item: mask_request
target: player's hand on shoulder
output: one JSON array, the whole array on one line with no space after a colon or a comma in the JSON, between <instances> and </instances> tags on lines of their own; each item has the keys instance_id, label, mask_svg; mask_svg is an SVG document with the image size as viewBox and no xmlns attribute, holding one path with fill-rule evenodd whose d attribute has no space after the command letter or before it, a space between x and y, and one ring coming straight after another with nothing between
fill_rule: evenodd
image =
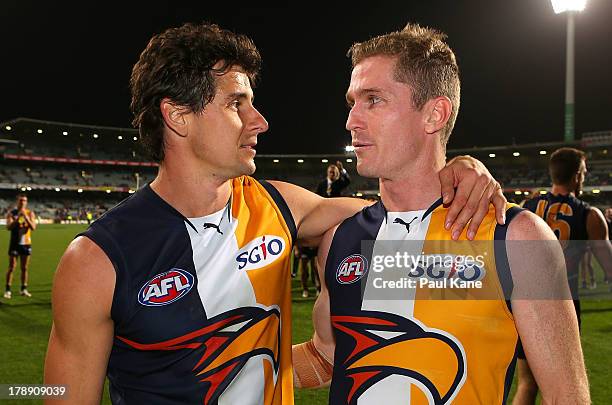
<instances>
[{"instance_id":1,"label":"player's hand on shoulder","mask_svg":"<svg viewBox=\"0 0 612 405\"><path fill-rule=\"evenodd\" d=\"M459 156L450 160L447 164L439 173L443 202L450 205L445 222L446 229L451 230L451 234L454 240L459 237L466 225L470 221L467 235L470 240L474 238L478 229L489 209L490 202L495 206L497 222L502 225L505 221L506 200L499 184L492 176L482 162L469 156Z\"/></svg>"}]
</instances>

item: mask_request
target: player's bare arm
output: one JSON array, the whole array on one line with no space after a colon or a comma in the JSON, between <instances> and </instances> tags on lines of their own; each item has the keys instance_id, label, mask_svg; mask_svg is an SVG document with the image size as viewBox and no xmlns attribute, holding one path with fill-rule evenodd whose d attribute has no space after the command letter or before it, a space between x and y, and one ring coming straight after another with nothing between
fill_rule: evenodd
<instances>
[{"instance_id":1,"label":"player's bare arm","mask_svg":"<svg viewBox=\"0 0 612 405\"><path fill-rule=\"evenodd\" d=\"M325 233L319 246L317 258L318 264L317 268L321 285L321 291L314 305L313 312L314 336L310 341L292 346L292 353L294 376L294 385L299 388L312 388L326 386L331 382L335 343L331 322L329 293L325 281L325 266L328 254L337 225Z\"/></svg>"},{"instance_id":2,"label":"player's bare arm","mask_svg":"<svg viewBox=\"0 0 612 405\"><path fill-rule=\"evenodd\" d=\"M470 221L468 232L474 232L469 237L474 235L485 215L491 202L495 205L497 218L500 224L504 223L505 208L506 200L497 183L483 164L474 158L467 156L462 156L452 159L445 168L441 170L439 174L442 187L441 192L445 203L452 202L447 217L447 229L451 229L456 238L462 231L466 224ZM320 237L325 231L349 217L372 203L350 198L323 198L298 186L278 181L270 181L284 197L294 217L298 231L298 237L307 239Z\"/></svg>"},{"instance_id":3,"label":"player's bare arm","mask_svg":"<svg viewBox=\"0 0 612 405\"><path fill-rule=\"evenodd\" d=\"M115 279L114 269L108 258L98 246L86 237L79 237L72 242L63 256L58 266L53 285L52 298L53 321L45 363L44 376L44 384L67 385L69 399L56 402L63 404L100 404L106 371L113 340L113 323L110 315ZM53 400L46 400L47 404L57 403Z\"/></svg>"},{"instance_id":4,"label":"player's bare arm","mask_svg":"<svg viewBox=\"0 0 612 405\"><path fill-rule=\"evenodd\" d=\"M528 362L542 394L543 403L558 404L590 404L588 383L580 341L577 320L567 282L564 256L554 234L543 220L530 212L521 212L510 224L508 231L508 257L514 284L514 289L511 303L513 316L523 345ZM528 243L522 242L528 239Z\"/></svg>"},{"instance_id":5,"label":"player's bare arm","mask_svg":"<svg viewBox=\"0 0 612 405\"><path fill-rule=\"evenodd\" d=\"M6 216L6 228L9 230L13 229L16 226L17 222L14 218L10 211L9 211Z\"/></svg>"},{"instance_id":6,"label":"player's bare arm","mask_svg":"<svg viewBox=\"0 0 612 405\"><path fill-rule=\"evenodd\" d=\"M594 241L591 245L592 251L609 278L612 278L612 246L609 240L607 223L601 211L595 207L592 206L587 217L587 231L589 240Z\"/></svg>"},{"instance_id":7,"label":"player's bare arm","mask_svg":"<svg viewBox=\"0 0 612 405\"><path fill-rule=\"evenodd\" d=\"M312 240L320 237L330 228L339 223L346 218L351 216L372 203L361 199L344 197L332 198L324 198L301 187L289 183L278 181L269 181L281 194L287 203L296 224L298 239L303 240Z\"/></svg>"}]
</instances>

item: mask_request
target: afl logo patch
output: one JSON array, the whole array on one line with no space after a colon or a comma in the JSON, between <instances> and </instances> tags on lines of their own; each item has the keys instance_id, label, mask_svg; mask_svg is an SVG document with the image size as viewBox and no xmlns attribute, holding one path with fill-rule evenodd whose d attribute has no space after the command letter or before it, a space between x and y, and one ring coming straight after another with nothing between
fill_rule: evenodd
<instances>
[{"instance_id":1,"label":"afl logo patch","mask_svg":"<svg viewBox=\"0 0 612 405\"><path fill-rule=\"evenodd\" d=\"M340 264L337 269L336 276L337 281L342 284L351 284L356 282L362 278L366 274L368 267L367 259L363 256L358 254L354 254L345 258Z\"/></svg>"},{"instance_id":2,"label":"afl logo patch","mask_svg":"<svg viewBox=\"0 0 612 405\"><path fill-rule=\"evenodd\" d=\"M138 302L145 306L161 306L170 304L180 299L189 293L194 283L194 276L190 273L184 270L176 268L172 268L171 270L157 275L143 285L140 290L138 296Z\"/></svg>"}]
</instances>

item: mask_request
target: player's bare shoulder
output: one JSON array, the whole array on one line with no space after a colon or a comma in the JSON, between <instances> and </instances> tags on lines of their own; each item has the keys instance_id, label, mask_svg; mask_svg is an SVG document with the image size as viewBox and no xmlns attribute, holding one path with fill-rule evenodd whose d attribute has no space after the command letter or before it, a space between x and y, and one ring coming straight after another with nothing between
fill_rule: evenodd
<instances>
[{"instance_id":1,"label":"player's bare shoulder","mask_svg":"<svg viewBox=\"0 0 612 405\"><path fill-rule=\"evenodd\" d=\"M115 284L115 273L114 268L110 260L100 247L90 239L83 236L79 236L71 242L62 257L56 271L53 286L53 303L54 307L64 301L77 302L87 301L95 306L110 308Z\"/></svg>"},{"instance_id":2,"label":"player's bare shoulder","mask_svg":"<svg viewBox=\"0 0 612 405\"><path fill-rule=\"evenodd\" d=\"M523 210L514 217L508 225L507 240L523 241L532 240L556 240L556 237L544 220L528 210Z\"/></svg>"}]
</instances>

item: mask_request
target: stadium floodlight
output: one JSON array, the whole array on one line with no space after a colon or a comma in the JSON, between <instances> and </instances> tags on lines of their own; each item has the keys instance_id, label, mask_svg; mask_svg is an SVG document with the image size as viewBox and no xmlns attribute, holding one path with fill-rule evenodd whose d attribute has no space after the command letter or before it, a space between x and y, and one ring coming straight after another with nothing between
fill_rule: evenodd
<instances>
[{"instance_id":1,"label":"stadium floodlight","mask_svg":"<svg viewBox=\"0 0 612 405\"><path fill-rule=\"evenodd\" d=\"M135 192L136 191L131 189L127 192L129 192L129 194L134 194Z\"/></svg>"},{"instance_id":2,"label":"stadium floodlight","mask_svg":"<svg viewBox=\"0 0 612 405\"><path fill-rule=\"evenodd\" d=\"M8 125L4 127L6 128L5 129L8 131L9 131L13 128L12 127Z\"/></svg>"},{"instance_id":3,"label":"stadium floodlight","mask_svg":"<svg viewBox=\"0 0 612 405\"><path fill-rule=\"evenodd\" d=\"M61 191L59 190L61 189L56 187L55 190L57 192Z\"/></svg>"},{"instance_id":4,"label":"stadium floodlight","mask_svg":"<svg viewBox=\"0 0 612 405\"><path fill-rule=\"evenodd\" d=\"M553 8L555 13L558 14L569 11L583 11L586 5L587 0L551 0Z\"/></svg>"},{"instance_id":5,"label":"stadium floodlight","mask_svg":"<svg viewBox=\"0 0 612 405\"><path fill-rule=\"evenodd\" d=\"M94 133L93 136L94 139L96 139L100 136L96 133Z\"/></svg>"},{"instance_id":6,"label":"stadium floodlight","mask_svg":"<svg viewBox=\"0 0 612 405\"><path fill-rule=\"evenodd\" d=\"M109 190L108 188L106 191L107 194L110 194L111 192L110 188Z\"/></svg>"},{"instance_id":7,"label":"stadium floodlight","mask_svg":"<svg viewBox=\"0 0 612 405\"><path fill-rule=\"evenodd\" d=\"M516 190L514 194L517 195L521 195L524 193L520 190Z\"/></svg>"},{"instance_id":8,"label":"stadium floodlight","mask_svg":"<svg viewBox=\"0 0 612 405\"><path fill-rule=\"evenodd\" d=\"M26 188L27 191L31 191L33 189L29 186L27 187Z\"/></svg>"},{"instance_id":9,"label":"stadium floodlight","mask_svg":"<svg viewBox=\"0 0 612 405\"><path fill-rule=\"evenodd\" d=\"M539 194L540 193L542 195L548 194L547 193L547 191L545 190L540 190Z\"/></svg>"},{"instance_id":10,"label":"stadium floodlight","mask_svg":"<svg viewBox=\"0 0 612 405\"><path fill-rule=\"evenodd\" d=\"M279 159L275 159L274 158L273 163L279 163Z\"/></svg>"},{"instance_id":11,"label":"stadium floodlight","mask_svg":"<svg viewBox=\"0 0 612 405\"><path fill-rule=\"evenodd\" d=\"M490 153L488 156L491 158L495 158L496 156L496 154L494 153Z\"/></svg>"},{"instance_id":12,"label":"stadium floodlight","mask_svg":"<svg viewBox=\"0 0 612 405\"><path fill-rule=\"evenodd\" d=\"M354 152L355 149L354 146L350 145L346 145L348 146L345 146L345 152Z\"/></svg>"},{"instance_id":13,"label":"stadium floodlight","mask_svg":"<svg viewBox=\"0 0 612 405\"><path fill-rule=\"evenodd\" d=\"M526 190L523 194L527 196L527 195L531 194L527 191Z\"/></svg>"},{"instance_id":14,"label":"stadium floodlight","mask_svg":"<svg viewBox=\"0 0 612 405\"><path fill-rule=\"evenodd\" d=\"M122 140L123 138L120 134L117 138L118 140Z\"/></svg>"},{"instance_id":15,"label":"stadium floodlight","mask_svg":"<svg viewBox=\"0 0 612 405\"><path fill-rule=\"evenodd\" d=\"M67 131L63 131L62 133L65 137L66 135L67 137L68 133Z\"/></svg>"},{"instance_id":16,"label":"stadium floodlight","mask_svg":"<svg viewBox=\"0 0 612 405\"><path fill-rule=\"evenodd\" d=\"M598 189L597 189L593 189L592 192L594 194L598 194L602 191Z\"/></svg>"},{"instance_id":17,"label":"stadium floodlight","mask_svg":"<svg viewBox=\"0 0 612 405\"><path fill-rule=\"evenodd\" d=\"M546 155L547 153L547 151L545 150L540 150L539 153L541 155Z\"/></svg>"},{"instance_id":18,"label":"stadium floodlight","mask_svg":"<svg viewBox=\"0 0 612 405\"><path fill-rule=\"evenodd\" d=\"M520 156L520 153L518 152L513 152L513 156L516 157Z\"/></svg>"},{"instance_id":19,"label":"stadium floodlight","mask_svg":"<svg viewBox=\"0 0 612 405\"><path fill-rule=\"evenodd\" d=\"M324 163L328 163L329 162L328 159L322 159L321 162Z\"/></svg>"},{"instance_id":20,"label":"stadium floodlight","mask_svg":"<svg viewBox=\"0 0 612 405\"><path fill-rule=\"evenodd\" d=\"M133 140L136 141L139 139L137 137L133 137Z\"/></svg>"},{"instance_id":21,"label":"stadium floodlight","mask_svg":"<svg viewBox=\"0 0 612 405\"><path fill-rule=\"evenodd\" d=\"M81 189L80 187L77 191L78 193L82 193L83 191L82 187Z\"/></svg>"},{"instance_id":22,"label":"stadium floodlight","mask_svg":"<svg viewBox=\"0 0 612 405\"><path fill-rule=\"evenodd\" d=\"M298 158L297 163L304 163L304 160L303 159L299 159Z\"/></svg>"},{"instance_id":23,"label":"stadium floodlight","mask_svg":"<svg viewBox=\"0 0 612 405\"><path fill-rule=\"evenodd\" d=\"M41 129L37 129L37 133L40 134L44 133L43 132L43 130Z\"/></svg>"},{"instance_id":24,"label":"stadium floodlight","mask_svg":"<svg viewBox=\"0 0 612 405\"><path fill-rule=\"evenodd\" d=\"M360 192L358 192L354 195L356 195L356 197L361 197L364 195Z\"/></svg>"},{"instance_id":25,"label":"stadium floodlight","mask_svg":"<svg viewBox=\"0 0 612 405\"><path fill-rule=\"evenodd\" d=\"M574 101L574 50L575 14L585 9L587 0L551 0L554 12L558 14L566 11L567 17L566 61L565 106L565 117L564 140L567 142L574 142L574 124L575 120L574 115L575 108Z\"/></svg>"},{"instance_id":26,"label":"stadium floodlight","mask_svg":"<svg viewBox=\"0 0 612 405\"><path fill-rule=\"evenodd\" d=\"M353 162L353 159L348 158L347 160L346 158L346 162L349 163Z\"/></svg>"},{"instance_id":27,"label":"stadium floodlight","mask_svg":"<svg viewBox=\"0 0 612 405\"><path fill-rule=\"evenodd\" d=\"M26 191L26 187L21 187L21 191Z\"/></svg>"}]
</instances>

